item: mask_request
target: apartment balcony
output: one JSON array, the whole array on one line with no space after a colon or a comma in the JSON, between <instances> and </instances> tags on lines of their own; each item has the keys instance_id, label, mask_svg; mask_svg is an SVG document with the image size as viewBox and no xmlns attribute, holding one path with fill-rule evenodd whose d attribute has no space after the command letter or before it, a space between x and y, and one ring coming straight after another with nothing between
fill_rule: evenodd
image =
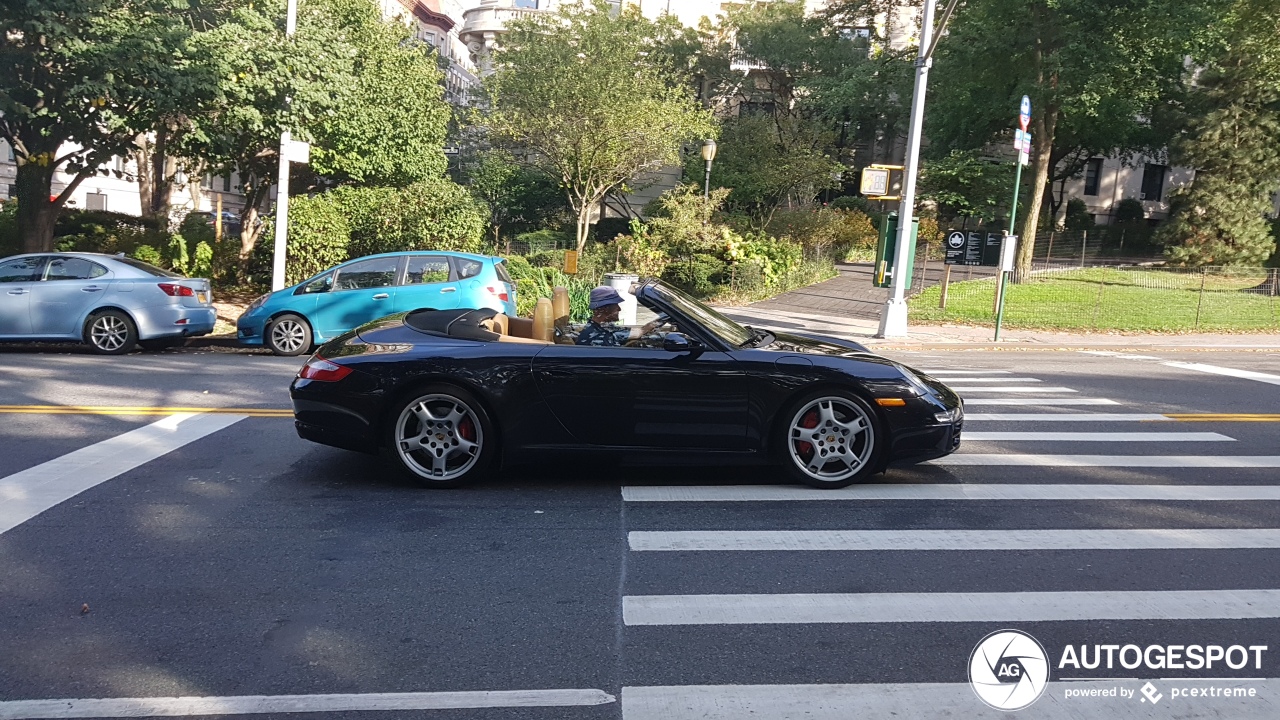
<instances>
[{"instance_id":1,"label":"apartment balcony","mask_svg":"<svg viewBox=\"0 0 1280 720\"><path fill-rule=\"evenodd\" d=\"M466 46L473 62L485 74L489 69L489 57L499 37L504 33L509 22L534 17L548 11L524 6L532 4L546 4L546 0L535 3L528 0L483 0L478 6L464 11L462 27L459 32L459 37Z\"/></svg>"}]
</instances>

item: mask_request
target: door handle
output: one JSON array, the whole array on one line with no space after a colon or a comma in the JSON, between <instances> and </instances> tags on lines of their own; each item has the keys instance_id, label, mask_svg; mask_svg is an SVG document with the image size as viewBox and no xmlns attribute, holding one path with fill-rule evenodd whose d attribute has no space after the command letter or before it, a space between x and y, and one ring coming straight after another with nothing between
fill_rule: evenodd
<instances>
[{"instance_id":1,"label":"door handle","mask_svg":"<svg viewBox=\"0 0 1280 720\"><path fill-rule=\"evenodd\" d=\"M372 296L372 299L377 300L387 299L390 295L387 293L379 293Z\"/></svg>"},{"instance_id":2,"label":"door handle","mask_svg":"<svg viewBox=\"0 0 1280 720\"><path fill-rule=\"evenodd\" d=\"M456 292L458 288L454 287L445 287L447 288L442 288L440 292L443 294L444 293L449 293Z\"/></svg>"},{"instance_id":3,"label":"door handle","mask_svg":"<svg viewBox=\"0 0 1280 720\"><path fill-rule=\"evenodd\" d=\"M22 295L27 294L28 291L24 289L16 289L8 291L8 294L13 295Z\"/></svg>"},{"instance_id":4,"label":"door handle","mask_svg":"<svg viewBox=\"0 0 1280 720\"><path fill-rule=\"evenodd\" d=\"M96 286L89 286L81 288L82 291L87 292L97 292L102 290L103 288Z\"/></svg>"}]
</instances>

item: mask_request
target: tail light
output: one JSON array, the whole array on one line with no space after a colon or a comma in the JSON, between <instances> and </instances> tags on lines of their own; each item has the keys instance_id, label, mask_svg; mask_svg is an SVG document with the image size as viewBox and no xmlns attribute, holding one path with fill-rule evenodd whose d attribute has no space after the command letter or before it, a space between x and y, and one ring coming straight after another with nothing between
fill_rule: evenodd
<instances>
[{"instance_id":1,"label":"tail light","mask_svg":"<svg viewBox=\"0 0 1280 720\"><path fill-rule=\"evenodd\" d=\"M504 284L501 288L497 289L493 287L488 287L486 288L489 293L497 297L504 302L509 302L509 296L508 287Z\"/></svg>"},{"instance_id":2,"label":"tail light","mask_svg":"<svg viewBox=\"0 0 1280 720\"><path fill-rule=\"evenodd\" d=\"M191 288L187 286L173 283L159 283L158 286L163 292L172 297L194 297L195 291Z\"/></svg>"},{"instance_id":3,"label":"tail light","mask_svg":"<svg viewBox=\"0 0 1280 720\"><path fill-rule=\"evenodd\" d=\"M351 368L333 363L318 355L314 355L302 368L299 373L299 378L322 382L336 382L350 374Z\"/></svg>"}]
</instances>

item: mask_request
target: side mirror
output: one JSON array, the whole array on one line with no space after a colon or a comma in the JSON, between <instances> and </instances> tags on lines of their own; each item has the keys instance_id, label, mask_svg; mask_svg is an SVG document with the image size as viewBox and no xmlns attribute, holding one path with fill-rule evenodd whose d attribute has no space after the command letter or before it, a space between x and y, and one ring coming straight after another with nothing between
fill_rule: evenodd
<instances>
[{"instance_id":1,"label":"side mirror","mask_svg":"<svg viewBox=\"0 0 1280 720\"><path fill-rule=\"evenodd\" d=\"M692 339L681 333L673 332L665 335L663 342L663 350L675 353L683 353L696 352L702 350L702 345L697 341Z\"/></svg>"}]
</instances>

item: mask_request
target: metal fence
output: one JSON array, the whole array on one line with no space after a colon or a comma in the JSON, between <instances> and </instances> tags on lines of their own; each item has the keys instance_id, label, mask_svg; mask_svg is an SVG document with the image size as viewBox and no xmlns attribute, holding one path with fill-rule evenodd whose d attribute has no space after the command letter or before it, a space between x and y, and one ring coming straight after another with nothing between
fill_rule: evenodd
<instances>
[{"instance_id":1,"label":"metal fence","mask_svg":"<svg viewBox=\"0 0 1280 720\"><path fill-rule=\"evenodd\" d=\"M1030 276L1008 285L1003 323L1008 327L1114 331L1259 331L1280 329L1280 270L1265 268L1174 268L1145 265L1080 265L1058 258L1034 262ZM994 324L996 276L992 268L953 268L946 288L931 282L911 299L913 316L925 321Z\"/></svg>"}]
</instances>

